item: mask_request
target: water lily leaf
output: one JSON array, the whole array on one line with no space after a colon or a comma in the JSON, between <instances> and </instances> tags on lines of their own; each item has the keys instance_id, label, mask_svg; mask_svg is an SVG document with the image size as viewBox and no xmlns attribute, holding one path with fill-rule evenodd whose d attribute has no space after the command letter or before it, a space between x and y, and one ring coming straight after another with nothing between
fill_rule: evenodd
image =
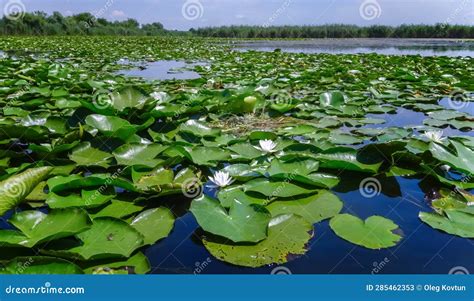
<instances>
[{"instance_id":1,"label":"water lily leaf","mask_svg":"<svg viewBox=\"0 0 474 301\"><path fill-rule=\"evenodd\" d=\"M344 94L338 91L334 91L332 92L327 92L320 95L320 105L323 107L329 107L333 108L338 109L343 105L346 103L346 98Z\"/></svg>"},{"instance_id":2,"label":"water lily leaf","mask_svg":"<svg viewBox=\"0 0 474 301\"><path fill-rule=\"evenodd\" d=\"M151 269L150 264L147 257L141 252L137 252L136 254L129 258L125 260L120 261L114 260L109 260L91 261L87 262L85 267L83 267L85 273L88 274L144 274L148 273Z\"/></svg>"},{"instance_id":3,"label":"water lily leaf","mask_svg":"<svg viewBox=\"0 0 474 301\"><path fill-rule=\"evenodd\" d=\"M339 181L340 181L338 177L330 174L324 173L313 173L306 176L301 176L299 175L295 176L293 180L296 182L299 182L304 184L316 186L329 189L334 187L338 185Z\"/></svg>"},{"instance_id":4,"label":"water lily leaf","mask_svg":"<svg viewBox=\"0 0 474 301\"><path fill-rule=\"evenodd\" d=\"M116 149L113 153L119 165L131 166L136 165L141 166L145 166L153 168L162 162L164 160L156 158L159 154L163 152L168 147L163 145L155 144L126 144Z\"/></svg>"},{"instance_id":5,"label":"water lily leaf","mask_svg":"<svg viewBox=\"0 0 474 301\"><path fill-rule=\"evenodd\" d=\"M90 229L77 235L78 239L82 241L83 245L72 248L68 250L69 253L76 254L85 260L94 259L98 259L118 257L129 257L133 252L144 244L144 239L142 234L125 222L114 218L106 217L95 218Z\"/></svg>"},{"instance_id":6,"label":"water lily leaf","mask_svg":"<svg viewBox=\"0 0 474 301\"><path fill-rule=\"evenodd\" d=\"M313 172L317 171L319 167L319 162L315 160L311 159L304 160L298 160L291 162L282 162L278 160L272 160L271 164L267 171L271 178L280 179L285 179L289 177L299 175L306 176Z\"/></svg>"},{"instance_id":7,"label":"water lily leaf","mask_svg":"<svg viewBox=\"0 0 474 301\"><path fill-rule=\"evenodd\" d=\"M225 167L222 171L228 172L231 177L240 181L247 181L254 178L258 177L262 174L265 173L265 167L254 167L247 164L233 164Z\"/></svg>"},{"instance_id":8,"label":"water lily leaf","mask_svg":"<svg viewBox=\"0 0 474 301\"><path fill-rule=\"evenodd\" d=\"M236 265L250 267L258 267L273 264L282 264L287 262L291 256L306 254L306 245L312 236L313 226L302 217L291 215L282 215L274 218L270 221L268 231L268 238L256 244L238 244L232 243L227 240L221 239L214 237L207 237L203 239L204 245L213 256L223 261Z\"/></svg>"},{"instance_id":9,"label":"water lily leaf","mask_svg":"<svg viewBox=\"0 0 474 301\"><path fill-rule=\"evenodd\" d=\"M238 144L234 144L231 146L227 148L236 154L231 155L233 160L234 159L238 159L251 160L259 157L263 155L262 151L255 148L255 147L248 143L236 143Z\"/></svg>"},{"instance_id":10,"label":"water lily leaf","mask_svg":"<svg viewBox=\"0 0 474 301\"><path fill-rule=\"evenodd\" d=\"M56 193L68 190L74 190L79 188L83 188L98 187L103 185L119 187L131 191L137 191L136 187L131 182L126 179L121 178L119 173L112 174L95 174L90 176L84 177L80 175L60 176L50 178L47 182L50 191Z\"/></svg>"},{"instance_id":11,"label":"water lily leaf","mask_svg":"<svg viewBox=\"0 0 474 301\"><path fill-rule=\"evenodd\" d=\"M46 179L46 178L53 168L51 167L40 167L36 168L31 168L19 174L10 177L0 183L0 216L4 215L9 210L14 208L24 201L27 197L39 183Z\"/></svg>"},{"instance_id":12,"label":"water lily leaf","mask_svg":"<svg viewBox=\"0 0 474 301\"><path fill-rule=\"evenodd\" d=\"M93 148L89 142L84 142L73 149L72 153L69 155L69 159L75 162L80 166L98 166L106 168L108 167L112 157L110 154L105 152L98 149Z\"/></svg>"},{"instance_id":13,"label":"water lily leaf","mask_svg":"<svg viewBox=\"0 0 474 301\"><path fill-rule=\"evenodd\" d=\"M331 192L323 190L319 190L317 194L304 198L297 199L289 201L276 201L265 207L269 210L273 217L285 214L294 214L303 217L310 223L314 224L326 219L333 217L341 211L343 204L339 198Z\"/></svg>"},{"instance_id":14,"label":"water lily leaf","mask_svg":"<svg viewBox=\"0 0 474 301\"><path fill-rule=\"evenodd\" d=\"M14 226L19 229L22 233L3 232L9 230L0 230L0 242L5 241L8 244L16 244L28 247L32 247L40 243L74 235L83 231L89 228L91 223L89 217L85 211L78 209L69 209L65 210L53 210L48 214L41 213L40 211L23 211L14 215L9 221ZM16 234L21 234L24 238L20 240L20 236ZM10 238L19 239L15 242Z\"/></svg>"},{"instance_id":15,"label":"water lily leaf","mask_svg":"<svg viewBox=\"0 0 474 301\"><path fill-rule=\"evenodd\" d=\"M67 196L63 196L50 192L47 196L46 204L52 209L56 209L76 207L85 208L92 208L100 206L108 202L114 198L116 194L103 194L98 190L82 190L81 195L75 194L71 194Z\"/></svg>"},{"instance_id":16,"label":"water lily leaf","mask_svg":"<svg viewBox=\"0 0 474 301\"><path fill-rule=\"evenodd\" d=\"M320 162L320 167L324 168L333 169L348 170L360 172L376 173L380 167L382 163L372 164L366 164L358 161L356 153L352 151L341 151L343 152L335 151L329 151L329 152L317 155L316 157Z\"/></svg>"},{"instance_id":17,"label":"water lily leaf","mask_svg":"<svg viewBox=\"0 0 474 301\"><path fill-rule=\"evenodd\" d=\"M450 140L451 144L455 147L457 155L453 154L444 146L440 144L434 142L430 143L430 151L435 158L445 163L446 163L459 170L464 171L470 174L474 173L474 152L470 149L462 144L454 140Z\"/></svg>"},{"instance_id":18,"label":"water lily leaf","mask_svg":"<svg viewBox=\"0 0 474 301\"><path fill-rule=\"evenodd\" d=\"M187 147L189 148L185 148L187 154L190 160L194 163L198 165L203 165L214 166L216 162L221 161L225 161L230 159L230 152L224 150L216 147L197 147L191 148Z\"/></svg>"},{"instance_id":19,"label":"water lily leaf","mask_svg":"<svg viewBox=\"0 0 474 301\"><path fill-rule=\"evenodd\" d=\"M237 201L232 204L228 213L217 200L216 200L203 195L199 198L193 200L190 210L196 218L200 226L207 232L227 238L235 242L257 242L267 238L267 228L271 217L269 212L262 206L254 204L245 204Z\"/></svg>"},{"instance_id":20,"label":"water lily leaf","mask_svg":"<svg viewBox=\"0 0 474 301\"><path fill-rule=\"evenodd\" d=\"M110 93L110 98L112 106L118 111L122 111L127 108L132 108L143 109L143 108L147 101L148 97L143 93L139 90L133 87L126 87L117 92Z\"/></svg>"},{"instance_id":21,"label":"water lily leaf","mask_svg":"<svg viewBox=\"0 0 474 301\"><path fill-rule=\"evenodd\" d=\"M440 230L453 235L459 236L465 238L474 238L474 212L470 213L459 210L445 210L446 215L447 217L437 214L432 213L420 212L419 217L422 221L431 226L432 228Z\"/></svg>"},{"instance_id":22,"label":"water lily leaf","mask_svg":"<svg viewBox=\"0 0 474 301\"><path fill-rule=\"evenodd\" d=\"M243 185L244 191L247 192L255 192L260 193L268 197L293 197L314 192L314 189L307 189L288 182L271 181L264 179L259 178L248 182Z\"/></svg>"},{"instance_id":23,"label":"water lily leaf","mask_svg":"<svg viewBox=\"0 0 474 301\"><path fill-rule=\"evenodd\" d=\"M111 217L119 219L129 216L142 210L143 206L137 205L131 202L115 200L112 200L111 203L101 210L96 213L89 214L95 219L101 217Z\"/></svg>"},{"instance_id":24,"label":"water lily leaf","mask_svg":"<svg viewBox=\"0 0 474 301\"><path fill-rule=\"evenodd\" d=\"M398 226L390 220L379 216L371 216L364 221L355 216L348 214L341 214L334 217L330 220L330 227L338 236L352 243L371 249L377 249L393 247L401 240L401 236L393 233L392 231L398 229Z\"/></svg>"},{"instance_id":25,"label":"water lily leaf","mask_svg":"<svg viewBox=\"0 0 474 301\"><path fill-rule=\"evenodd\" d=\"M12 260L5 264L4 269L0 269L0 274L22 274L29 275L33 274L42 275L53 275L62 274L66 275L77 274L83 274L83 270L73 263L63 259L50 257L40 256L32 256L30 257L18 257Z\"/></svg>"},{"instance_id":26,"label":"water lily leaf","mask_svg":"<svg viewBox=\"0 0 474 301\"><path fill-rule=\"evenodd\" d=\"M156 208L148 210L141 213L133 219L130 225L140 232L144 237L144 244L151 245L164 238L167 237L173 228L174 223L175 219L173 215L169 209L165 208Z\"/></svg>"},{"instance_id":27,"label":"water lily leaf","mask_svg":"<svg viewBox=\"0 0 474 301\"><path fill-rule=\"evenodd\" d=\"M259 197L251 196L245 193L242 186L232 186L221 189L218 193L218 198L222 206L226 208L230 208L234 201L237 201L244 204L253 204L264 205L268 204L271 200L267 197Z\"/></svg>"},{"instance_id":28,"label":"water lily leaf","mask_svg":"<svg viewBox=\"0 0 474 301\"><path fill-rule=\"evenodd\" d=\"M220 134L220 130L211 128L202 123L195 120L188 120L188 121L182 124L179 128L180 132L185 133L189 133L195 136L202 137L215 137L219 135Z\"/></svg>"},{"instance_id":29,"label":"water lily leaf","mask_svg":"<svg viewBox=\"0 0 474 301\"><path fill-rule=\"evenodd\" d=\"M87 116L85 120L86 124L97 130L104 135L108 137L116 137L121 139L126 140L135 134L143 126L136 126L131 124L126 120L118 117L112 116L107 116L95 114Z\"/></svg>"}]
</instances>

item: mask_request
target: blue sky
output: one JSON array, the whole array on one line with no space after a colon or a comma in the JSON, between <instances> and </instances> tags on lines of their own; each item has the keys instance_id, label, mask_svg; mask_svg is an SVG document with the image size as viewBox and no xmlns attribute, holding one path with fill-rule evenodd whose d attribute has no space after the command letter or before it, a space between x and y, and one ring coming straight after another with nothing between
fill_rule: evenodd
<instances>
[{"instance_id":1,"label":"blue sky","mask_svg":"<svg viewBox=\"0 0 474 301\"><path fill-rule=\"evenodd\" d=\"M158 21L164 24L166 28L185 30L191 28L237 24L266 25L279 25L288 24L292 25L338 23L346 23L362 25L382 24L393 25L405 23L422 23L431 24L439 22L474 25L474 0L1 0L3 11L12 3L21 2L27 11L41 10L48 12L58 11L64 14L69 14L87 11L107 19L118 20L129 18L134 18L143 23Z\"/></svg>"}]
</instances>

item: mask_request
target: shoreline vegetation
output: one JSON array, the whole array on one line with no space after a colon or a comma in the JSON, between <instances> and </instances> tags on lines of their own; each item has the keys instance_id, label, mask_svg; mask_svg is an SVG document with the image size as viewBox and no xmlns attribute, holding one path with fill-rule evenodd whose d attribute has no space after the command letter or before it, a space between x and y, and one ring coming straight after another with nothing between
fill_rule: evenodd
<instances>
[{"instance_id":1,"label":"shoreline vegetation","mask_svg":"<svg viewBox=\"0 0 474 301\"><path fill-rule=\"evenodd\" d=\"M227 38L261 39L310 38L416 38L443 39L474 39L474 26L439 23L434 25L416 24L393 26L379 25L365 26L338 24L293 26L254 26L238 25L217 27L193 28L187 31L168 30L159 22L148 24L140 24L137 20L129 19L122 21L110 21L103 18L97 18L89 13L82 13L70 16L63 16L60 12L55 12L50 15L43 12L36 12L32 13L25 13L20 16L3 16L0 20L0 35L4 36L9 35L61 35L134 36L162 36L166 35Z\"/></svg>"}]
</instances>

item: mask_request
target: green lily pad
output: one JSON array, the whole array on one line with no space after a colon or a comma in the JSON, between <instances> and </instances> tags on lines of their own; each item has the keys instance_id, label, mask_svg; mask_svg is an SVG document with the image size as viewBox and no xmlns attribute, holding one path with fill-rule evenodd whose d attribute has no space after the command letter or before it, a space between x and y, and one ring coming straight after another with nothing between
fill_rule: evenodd
<instances>
[{"instance_id":1,"label":"green lily pad","mask_svg":"<svg viewBox=\"0 0 474 301\"><path fill-rule=\"evenodd\" d=\"M31 257L18 257L12 260L5 264L4 269L0 269L0 274L21 274L30 275L34 274L39 275L52 275L63 274L67 275L76 274L83 274L83 270L73 263L63 259L50 257L40 256L33 256Z\"/></svg>"},{"instance_id":2,"label":"green lily pad","mask_svg":"<svg viewBox=\"0 0 474 301\"><path fill-rule=\"evenodd\" d=\"M432 228L440 230L450 234L466 238L474 238L474 213L470 213L459 210L445 210L446 215L447 217L437 214L432 213L420 212L419 216L421 220L432 227Z\"/></svg>"},{"instance_id":3,"label":"green lily pad","mask_svg":"<svg viewBox=\"0 0 474 301\"><path fill-rule=\"evenodd\" d=\"M203 239L204 245L211 254L218 259L235 265L249 267L259 267L271 264L282 264L288 262L289 258L298 255L302 255L306 253L306 246L312 236L313 226L302 217L291 215L282 215L273 218L269 223L268 234L268 238L256 244L237 244L221 239L213 237L207 237Z\"/></svg>"},{"instance_id":4,"label":"green lily pad","mask_svg":"<svg viewBox=\"0 0 474 301\"><path fill-rule=\"evenodd\" d=\"M76 254L85 260L124 257L129 257L133 252L144 244L144 236L131 226L125 222L114 218L106 217L102 217L100 218L95 218L90 229L77 235L78 239L82 240L82 245L67 250L67 253Z\"/></svg>"},{"instance_id":5,"label":"green lily pad","mask_svg":"<svg viewBox=\"0 0 474 301\"><path fill-rule=\"evenodd\" d=\"M348 214L341 214L334 217L330 220L330 227L338 236L354 244L371 249L379 249L393 247L403 238L392 231L398 229L398 226L390 220L379 216L371 216L364 221L355 216Z\"/></svg>"},{"instance_id":6,"label":"green lily pad","mask_svg":"<svg viewBox=\"0 0 474 301\"><path fill-rule=\"evenodd\" d=\"M268 197L293 197L297 196L311 193L315 191L314 189L307 189L288 182L278 181L270 181L266 179L259 178L248 182L243 185L244 192L256 192L264 195Z\"/></svg>"},{"instance_id":7,"label":"green lily pad","mask_svg":"<svg viewBox=\"0 0 474 301\"><path fill-rule=\"evenodd\" d=\"M71 194L67 196L61 196L52 192L50 192L47 196L46 204L53 209L58 209L75 207L86 208L92 208L100 206L108 202L114 198L116 194L103 194L98 190L82 190L81 195L75 194Z\"/></svg>"},{"instance_id":8,"label":"green lily pad","mask_svg":"<svg viewBox=\"0 0 474 301\"><path fill-rule=\"evenodd\" d=\"M98 149L93 148L89 142L84 142L73 149L71 154L69 155L69 159L75 162L80 166L98 166L102 167L107 168L112 158L112 155Z\"/></svg>"},{"instance_id":9,"label":"green lily pad","mask_svg":"<svg viewBox=\"0 0 474 301\"><path fill-rule=\"evenodd\" d=\"M339 198L331 192L323 190L319 190L317 194L304 198L297 199L289 201L277 201L273 202L266 207L274 217L285 214L294 214L303 217L310 223L314 224L326 219L336 216L341 211L343 204Z\"/></svg>"},{"instance_id":10,"label":"green lily pad","mask_svg":"<svg viewBox=\"0 0 474 301\"><path fill-rule=\"evenodd\" d=\"M133 219L130 225L140 232L144 237L144 244L150 245L168 236L173 228L174 223L175 219L173 215L169 209L165 208L157 208L153 209L147 210L141 213Z\"/></svg>"},{"instance_id":11,"label":"green lily pad","mask_svg":"<svg viewBox=\"0 0 474 301\"><path fill-rule=\"evenodd\" d=\"M119 165L132 166L134 165L145 166L153 168L163 161L162 159L158 159L157 156L167 148L166 146L155 144L126 144L116 149L113 153Z\"/></svg>"},{"instance_id":12,"label":"green lily pad","mask_svg":"<svg viewBox=\"0 0 474 301\"><path fill-rule=\"evenodd\" d=\"M430 145L430 151L436 159L437 159L452 166L453 167L466 172L470 174L474 173L474 152L470 149L462 144L454 140L449 140L456 150L457 155L453 154L444 146L440 144L432 142Z\"/></svg>"},{"instance_id":13,"label":"green lily pad","mask_svg":"<svg viewBox=\"0 0 474 301\"><path fill-rule=\"evenodd\" d=\"M67 209L63 210L53 210L48 214L41 213L40 211L23 211L15 215L8 221L22 232L6 230L0 230L0 242L12 245L19 245L28 247L32 247L40 243L59 239L60 238L68 237L84 231L90 227L91 223L90 219L86 212L80 209Z\"/></svg>"},{"instance_id":14,"label":"green lily pad","mask_svg":"<svg viewBox=\"0 0 474 301\"><path fill-rule=\"evenodd\" d=\"M207 232L227 238L235 242L259 242L267 237L267 228L271 217L269 212L262 206L254 204L246 204L235 201L230 207L229 212L216 200L203 195L200 198L193 200L190 210L196 218L200 226Z\"/></svg>"},{"instance_id":15,"label":"green lily pad","mask_svg":"<svg viewBox=\"0 0 474 301\"><path fill-rule=\"evenodd\" d=\"M202 137L215 137L219 135L220 134L220 130L211 128L202 123L195 120L188 120L188 121L184 123L180 126L179 131L185 133L189 133L195 136Z\"/></svg>"},{"instance_id":16,"label":"green lily pad","mask_svg":"<svg viewBox=\"0 0 474 301\"><path fill-rule=\"evenodd\" d=\"M87 274L104 274L108 275L113 274L144 274L148 273L151 269L150 264L147 257L141 252L137 252L136 254L129 258L125 260L118 261L113 259L111 260L106 260L94 261L88 262L84 268L84 272Z\"/></svg>"}]
</instances>

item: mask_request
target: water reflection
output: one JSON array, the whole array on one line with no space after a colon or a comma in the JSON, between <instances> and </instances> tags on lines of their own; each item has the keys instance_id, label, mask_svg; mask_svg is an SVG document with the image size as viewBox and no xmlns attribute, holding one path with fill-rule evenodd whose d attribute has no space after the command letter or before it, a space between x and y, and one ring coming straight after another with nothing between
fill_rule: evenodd
<instances>
[{"instance_id":1,"label":"water reflection","mask_svg":"<svg viewBox=\"0 0 474 301\"><path fill-rule=\"evenodd\" d=\"M154 62L146 63L138 63L122 62L122 64L131 65L136 66L131 69L125 69L118 72L119 74L131 77L140 77L149 80L182 80L197 79L201 77L197 72L190 70L197 65L202 65L198 63L188 64L186 62L173 60L163 60Z\"/></svg>"},{"instance_id":2,"label":"water reflection","mask_svg":"<svg viewBox=\"0 0 474 301\"><path fill-rule=\"evenodd\" d=\"M453 57L460 56L474 56L474 43L470 41L415 39L310 39L308 40L275 40L238 42L234 45L236 50L244 51L248 50L269 51L273 51L280 48L282 52L301 53L319 53L342 54L375 53L386 55L411 55L434 56L449 56Z\"/></svg>"},{"instance_id":3,"label":"water reflection","mask_svg":"<svg viewBox=\"0 0 474 301\"><path fill-rule=\"evenodd\" d=\"M341 174L341 183L333 190L344 202L343 212L353 214L365 219L373 215L380 215L392 220L400 226L403 239L397 246L382 250L371 250L356 246L336 236L329 227L328 220L315 225L315 237L310 241L308 253L285 264L294 274L316 273L321 274L360 274L381 273L385 274L420 273L435 273L446 274L454 266L463 266L469 270L474 271L474 262L465 260L471 257L474 251L474 243L470 240L454 236L435 230L421 222L418 217L420 211L431 211L429 205L424 199L424 195L431 189L436 188L436 181L397 177L376 177L380 182L380 193L371 198L364 197L359 190L359 186L364 177L353 173ZM254 269L234 266L220 261L211 256L201 244L199 226L190 212L177 219L174 230L169 237L145 251L153 267L153 273L175 274L182 273L219 274L268 274L276 266L268 266Z\"/></svg>"}]
</instances>

